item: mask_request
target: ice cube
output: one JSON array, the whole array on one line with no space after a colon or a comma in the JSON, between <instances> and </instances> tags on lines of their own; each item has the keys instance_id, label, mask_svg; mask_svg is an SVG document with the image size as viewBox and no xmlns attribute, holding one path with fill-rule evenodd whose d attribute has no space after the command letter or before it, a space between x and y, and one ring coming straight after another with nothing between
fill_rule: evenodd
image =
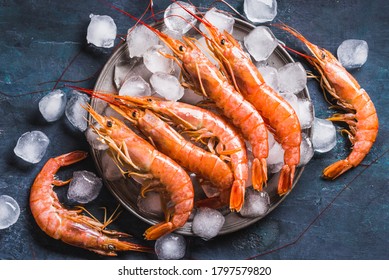
<instances>
[{"instance_id":1,"label":"ice cube","mask_svg":"<svg viewBox=\"0 0 389 280\"><path fill-rule=\"evenodd\" d=\"M230 34L232 34L235 21L235 19L230 15L224 12L220 11L213 7L213 8L206 12L204 16L205 19L214 26L221 32L226 31ZM199 27L201 31L205 33L205 34L209 34L205 26L201 23Z\"/></svg>"},{"instance_id":2,"label":"ice cube","mask_svg":"<svg viewBox=\"0 0 389 280\"><path fill-rule=\"evenodd\" d=\"M34 164L39 162L43 157L46 152L48 146L50 142L49 138L41 131L30 131L32 132L27 132L21 135L17 142L17 143L14 149L14 153L19 157L28 162Z\"/></svg>"},{"instance_id":3,"label":"ice cube","mask_svg":"<svg viewBox=\"0 0 389 280\"><path fill-rule=\"evenodd\" d=\"M180 259L184 257L186 249L186 242L183 236L174 233L170 233L163 236L157 239L155 243L155 251L157 255L158 259L167 260L169 260Z\"/></svg>"},{"instance_id":4,"label":"ice cube","mask_svg":"<svg viewBox=\"0 0 389 280\"><path fill-rule=\"evenodd\" d=\"M246 17L251 21L255 23L262 23L271 21L276 17L277 13L277 1L275 0L244 0L244 6L243 6Z\"/></svg>"},{"instance_id":5,"label":"ice cube","mask_svg":"<svg viewBox=\"0 0 389 280\"><path fill-rule=\"evenodd\" d=\"M162 206L160 194L158 192L154 192L150 191L145 194L145 197L139 196L138 199L137 204L139 211L147 215L152 215L158 217L163 217L164 215L163 209Z\"/></svg>"},{"instance_id":6,"label":"ice cube","mask_svg":"<svg viewBox=\"0 0 389 280\"><path fill-rule=\"evenodd\" d=\"M200 95L196 93L192 90L188 88L185 88L184 90L184 94L180 101L181 102L189 103L190 104L195 105L199 102L203 101L204 100L204 96Z\"/></svg>"},{"instance_id":7,"label":"ice cube","mask_svg":"<svg viewBox=\"0 0 389 280\"><path fill-rule=\"evenodd\" d=\"M301 128L304 129L308 128L312 126L314 117L313 106L312 102L308 99L302 98L304 99L300 99L294 94L288 93L290 94L283 94L282 97L291 105L295 112L299 120Z\"/></svg>"},{"instance_id":8,"label":"ice cube","mask_svg":"<svg viewBox=\"0 0 389 280\"><path fill-rule=\"evenodd\" d=\"M92 127L90 127L85 131L85 135L88 142L92 147L93 149L100 150L104 150L108 149L108 146L104 143L101 142L98 135L97 135Z\"/></svg>"},{"instance_id":9,"label":"ice cube","mask_svg":"<svg viewBox=\"0 0 389 280\"><path fill-rule=\"evenodd\" d=\"M176 1L168 6L165 10L164 15L164 22L168 29L184 34L190 30L195 24L197 20L185 10L186 9L195 15L196 11L194 6L182 1Z\"/></svg>"},{"instance_id":10,"label":"ice cube","mask_svg":"<svg viewBox=\"0 0 389 280\"><path fill-rule=\"evenodd\" d=\"M258 69L264 79L266 83L276 91L278 92L278 72L276 68L269 66L259 66Z\"/></svg>"},{"instance_id":11,"label":"ice cube","mask_svg":"<svg viewBox=\"0 0 389 280\"><path fill-rule=\"evenodd\" d=\"M165 57L163 54L165 54L172 55L172 51L161 45L156 45L151 47L144 53L143 57L143 61L146 67L153 73L158 72L171 73L173 70L173 59Z\"/></svg>"},{"instance_id":12,"label":"ice cube","mask_svg":"<svg viewBox=\"0 0 389 280\"><path fill-rule=\"evenodd\" d=\"M246 190L244 203L242 208L239 213L241 216L246 217L253 218L263 216L267 213L270 207L270 198L267 192L261 191L256 191L251 188L247 188Z\"/></svg>"},{"instance_id":13,"label":"ice cube","mask_svg":"<svg viewBox=\"0 0 389 280\"><path fill-rule=\"evenodd\" d=\"M329 151L336 146L336 131L335 127L331 121L323 119L318 118L314 117L313 130L312 143L315 152L324 153Z\"/></svg>"},{"instance_id":14,"label":"ice cube","mask_svg":"<svg viewBox=\"0 0 389 280\"><path fill-rule=\"evenodd\" d=\"M168 100L176 101L180 99L183 95L184 93L184 89L181 85L178 79L174 76L166 73L160 72L156 72L151 76L150 81L151 84L156 92Z\"/></svg>"},{"instance_id":15,"label":"ice cube","mask_svg":"<svg viewBox=\"0 0 389 280\"><path fill-rule=\"evenodd\" d=\"M115 181L120 179L123 178L123 175L110 154L110 151L107 150L102 154L101 159L101 165L103 173L104 178L109 181ZM123 169L125 168L120 167Z\"/></svg>"},{"instance_id":16,"label":"ice cube","mask_svg":"<svg viewBox=\"0 0 389 280\"><path fill-rule=\"evenodd\" d=\"M120 114L109 106L107 106L107 107L104 111L104 115L108 117L113 117L119 120L124 122L125 118Z\"/></svg>"},{"instance_id":17,"label":"ice cube","mask_svg":"<svg viewBox=\"0 0 389 280\"><path fill-rule=\"evenodd\" d=\"M75 171L73 174L73 178L69 186L67 197L70 201L74 201L78 203L85 204L95 199L99 194L103 184L101 179L97 177L94 173L84 170L80 171Z\"/></svg>"},{"instance_id":18,"label":"ice cube","mask_svg":"<svg viewBox=\"0 0 389 280\"><path fill-rule=\"evenodd\" d=\"M284 161L284 150L281 145L280 143L276 142L275 141L273 145L269 150L268 156L266 160L268 165L272 165L276 164L281 163Z\"/></svg>"},{"instance_id":19,"label":"ice cube","mask_svg":"<svg viewBox=\"0 0 389 280\"><path fill-rule=\"evenodd\" d=\"M90 22L87 29L87 37L86 35L87 42L92 44L98 47L109 48L113 47L117 32L117 28L115 23L113 19L109 16L105 15L96 15L90 14Z\"/></svg>"},{"instance_id":20,"label":"ice cube","mask_svg":"<svg viewBox=\"0 0 389 280\"><path fill-rule=\"evenodd\" d=\"M307 135L303 133L302 136L302 140L300 146L300 160L299 165L302 166L307 164L312 158L314 154L314 151L312 143L310 139Z\"/></svg>"},{"instance_id":21,"label":"ice cube","mask_svg":"<svg viewBox=\"0 0 389 280\"><path fill-rule=\"evenodd\" d=\"M367 60L368 54L368 46L367 42L363 40L350 39L342 42L339 46L337 50L337 55L338 59L343 66L347 69L353 69L361 67Z\"/></svg>"},{"instance_id":22,"label":"ice cube","mask_svg":"<svg viewBox=\"0 0 389 280\"><path fill-rule=\"evenodd\" d=\"M63 114L65 110L67 100L65 92L59 89L50 92L42 98L39 102L39 109L42 115L45 119L46 121L51 122L58 120Z\"/></svg>"},{"instance_id":23,"label":"ice cube","mask_svg":"<svg viewBox=\"0 0 389 280\"><path fill-rule=\"evenodd\" d=\"M212 54L207 45L205 37L202 37L195 41L196 46L200 49L205 56L209 59L211 63L217 66L219 66L219 62L218 61L213 54Z\"/></svg>"},{"instance_id":24,"label":"ice cube","mask_svg":"<svg viewBox=\"0 0 389 280\"><path fill-rule=\"evenodd\" d=\"M149 84L140 76L131 76L126 80L120 88L119 93L119 95L124 96L134 96L132 97L150 96L151 94L151 88Z\"/></svg>"},{"instance_id":25,"label":"ice cube","mask_svg":"<svg viewBox=\"0 0 389 280\"><path fill-rule=\"evenodd\" d=\"M20 213L20 208L16 200L11 197L7 195L1 195L0 198L0 230L3 229L7 228L14 224L18 220Z\"/></svg>"},{"instance_id":26,"label":"ice cube","mask_svg":"<svg viewBox=\"0 0 389 280\"><path fill-rule=\"evenodd\" d=\"M307 77L306 72L303 66L300 62L295 62L293 63L289 63L278 69L279 85L279 89L280 93L288 94L289 93L296 94L303 90L307 83Z\"/></svg>"},{"instance_id":27,"label":"ice cube","mask_svg":"<svg viewBox=\"0 0 389 280\"><path fill-rule=\"evenodd\" d=\"M214 237L218 234L222 227L225 221L224 216L217 210L204 207L200 207L202 208L197 209L196 213L193 219L192 226L192 230L194 234L204 239L204 240L208 240Z\"/></svg>"},{"instance_id":28,"label":"ice cube","mask_svg":"<svg viewBox=\"0 0 389 280\"><path fill-rule=\"evenodd\" d=\"M89 102L89 97L85 94L83 94L75 90L72 91L72 96L69 101L68 101L66 106L65 115L72 125L78 129L83 132L87 129L87 111L82 107L84 106L85 107Z\"/></svg>"},{"instance_id":29,"label":"ice cube","mask_svg":"<svg viewBox=\"0 0 389 280\"><path fill-rule=\"evenodd\" d=\"M253 58L257 61L262 61L267 59L272 53L279 43L269 28L264 26L259 26L251 30L249 34L244 37L244 45Z\"/></svg>"},{"instance_id":30,"label":"ice cube","mask_svg":"<svg viewBox=\"0 0 389 280\"><path fill-rule=\"evenodd\" d=\"M159 43L159 39L157 35L143 25L139 24L134 27L135 28L131 28L128 30L127 39L127 43L130 57L142 57L144 53L148 48L150 46L156 45Z\"/></svg>"}]
</instances>

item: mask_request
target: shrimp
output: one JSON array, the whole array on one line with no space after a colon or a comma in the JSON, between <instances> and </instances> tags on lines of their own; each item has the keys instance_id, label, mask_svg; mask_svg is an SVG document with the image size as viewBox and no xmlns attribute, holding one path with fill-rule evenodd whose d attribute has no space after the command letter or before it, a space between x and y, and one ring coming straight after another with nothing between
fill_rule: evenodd
<instances>
[{"instance_id":1,"label":"shrimp","mask_svg":"<svg viewBox=\"0 0 389 280\"><path fill-rule=\"evenodd\" d=\"M189 11L185 7L181 7L202 22L208 31L210 37L205 36L208 42L209 48L220 61L235 87L243 96L248 101L252 104L262 117L269 129L274 135L276 140L281 144L284 150L284 165L281 171L280 178L278 184L278 194L282 195L288 192L292 188L294 179L295 170L300 161L301 128L299 120L294 110L289 103L284 100L281 96L266 83L259 71L234 37L226 31L221 32L204 18L202 19Z\"/></svg>"},{"instance_id":2,"label":"shrimp","mask_svg":"<svg viewBox=\"0 0 389 280\"><path fill-rule=\"evenodd\" d=\"M111 107L118 112L137 127L146 137L150 139L157 149L177 162L180 166L189 171L197 174L201 177L211 182L220 192L221 203L228 202L231 186L233 182L233 175L229 166L217 156L195 145L188 141L169 125L149 110L131 109L121 106L116 106L111 103Z\"/></svg>"},{"instance_id":3,"label":"shrimp","mask_svg":"<svg viewBox=\"0 0 389 280\"><path fill-rule=\"evenodd\" d=\"M59 168L73 164L86 158L87 153L82 151L75 151L70 153L62 155L49 159L37 176L32 186L30 194L30 208L33 216L39 227L52 238L61 240L68 244L86 249L102 255L111 256L117 256L116 251L126 251L131 250L143 252L151 252L150 248L124 241L121 241L117 238L130 236L128 234L116 231L104 229L112 220L102 224L96 220L84 215L80 215L80 210L69 210L64 208L53 189L54 186L64 186L71 180L65 181L55 179L55 175Z\"/></svg>"},{"instance_id":4,"label":"shrimp","mask_svg":"<svg viewBox=\"0 0 389 280\"><path fill-rule=\"evenodd\" d=\"M242 95L238 93L225 76L219 70L201 51L191 39L182 36L184 42L174 39L154 28L148 25L134 16L112 5L112 8L126 15L150 29L153 32L171 49L175 56L164 54L167 57L173 58L181 67L186 78L186 85L214 101L217 107L221 109L223 113L226 117L231 119L233 124L238 127L246 140L251 144L254 157L252 165L252 178L253 188L257 190L262 190L263 186L267 184L267 168L266 159L268 155L268 136L266 127L262 118L253 105L244 99ZM184 6L183 9L187 10Z\"/></svg>"},{"instance_id":5,"label":"shrimp","mask_svg":"<svg viewBox=\"0 0 389 280\"><path fill-rule=\"evenodd\" d=\"M332 121L336 121L345 122L349 127L349 131L345 130L352 145L352 150L346 159L340 160L330 165L323 170L323 177L332 180L354 167L358 166L369 152L377 136L379 127L378 118L374 105L366 91L362 88L356 80L340 63L330 52L311 43L297 31L286 25L279 25L280 28L292 34L306 45L314 56L302 55L320 72L322 85L329 93L333 97L337 100L336 104L346 113L337 113L328 119Z\"/></svg>"},{"instance_id":6,"label":"shrimp","mask_svg":"<svg viewBox=\"0 0 389 280\"><path fill-rule=\"evenodd\" d=\"M151 227L145 231L145 238L149 240L154 240L183 226L188 219L193 208L194 202L194 189L190 178L184 169L171 159L157 150L145 140L136 134L122 122L115 118L101 116L90 107L85 108L101 127L92 126L103 142L107 144L112 151L117 154L118 160L128 165L130 169L127 175L138 176L149 180L148 184L144 187L149 190L151 185L163 186L157 189L166 193L170 200L165 214L166 220Z\"/></svg>"},{"instance_id":7,"label":"shrimp","mask_svg":"<svg viewBox=\"0 0 389 280\"><path fill-rule=\"evenodd\" d=\"M94 92L83 89L80 89L95 97L104 100L110 104L121 108L122 111L127 111L127 108L139 107L151 110L158 114L162 114L163 117L174 124L185 128L184 132L188 134L197 141L201 141L209 138L208 142L202 142L208 147L211 152L214 152L212 138L216 138L218 142L216 146L216 152L223 158L230 162L234 178L230 193L230 210L239 212L243 204L246 184L248 177L248 163L246 149L244 141L242 137L235 129L219 116L207 110L185 103L173 101L167 101L154 97L139 97L121 96L104 93ZM160 137L156 137L155 144L159 141ZM132 114L125 113L130 118L132 118ZM161 149L164 149L162 144ZM155 123L159 122L157 119ZM151 136L148 132L147 135Z\"/></svg>"}]
</instances>

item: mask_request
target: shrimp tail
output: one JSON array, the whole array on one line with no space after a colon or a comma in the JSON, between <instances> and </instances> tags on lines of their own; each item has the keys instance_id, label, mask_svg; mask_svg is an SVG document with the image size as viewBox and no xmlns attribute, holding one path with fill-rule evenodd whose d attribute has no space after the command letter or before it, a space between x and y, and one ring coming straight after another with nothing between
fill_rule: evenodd
<instances>
[{"instance_id":1,"label":"shrimp tail","mask_svg":"<svg viewBox=\"0 0 389 280\"><path fill-rule=\"evenodd\" d=\"M353 167L353 165L347 160L349 159L343 159L345 160L340 160L330 165L323 170L323 176L325 179L329 179L331 180L335 179L339 176L347 171Z\"/></svg>"},{"instance_id":2,"label":"shrimp tail","mask_svg":"<svg viewBox=\"0 0 389 280\"><path fill-rule=\"evenodd\" d=\"M86 158L88 154L87 152L81 151L75 151L62 155L59 156L54 159L59 165L60 166L68 166L78 162Z\"/></svg>"},{"instance_id":3,"label":"shrimp tail","mask_svg":"<svg viewBox=\"0 0 389 280\"><path fill-rule=\"evenodd\" d=\"M267 178L267 166L266 159L262 158L262 159L255 158L253 162L252 175L253 188L258 191L262 191L264 183L266 186Z\"/></svg>"},{"instance_id":4,"label":"shrimp tail","mask_svg":"<svg viewBox=\"0 0 389 280\"><path fill-rule=\"evenodd\" d=\"M176 229L173 224L172 222L162 222L152 226L145 231L144 235L146 240L155 240L162 236L171 232Z\"/></svg>"},{"instance_id":5,"label":"shrimp tail","mask_svg":"<svg viewBox=\"0 0 389 280\"><path fill-rule=\"evenodd\" d=\"M243 206L245 194L245 182L242 180L235 180L231 188L230 201L230 210L239 212Z\"/></svg>"},{"instance_id":6,"label":"shrimp tail","mask_svg":"<svg viewBox=\"0 0 389 280\"><path fill-rule=\"evenodd\" d=\"M279 180L278 185L278 193L280 196L286 194L290 189L291 191L293 183L295 171L296 166L294 165L290 166L288 165L284 165L281 171Z\"/></svg>"}]
</instances>

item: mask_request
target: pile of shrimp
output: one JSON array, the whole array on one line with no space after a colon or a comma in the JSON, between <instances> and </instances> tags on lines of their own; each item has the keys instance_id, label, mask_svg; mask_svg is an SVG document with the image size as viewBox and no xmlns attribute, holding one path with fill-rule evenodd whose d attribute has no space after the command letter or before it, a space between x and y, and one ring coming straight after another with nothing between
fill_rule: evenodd
<instances>
[{"instance_id":1,"label":"pile of shrimp","mask_svg":"<svg viewBox=\"0 0 389 280\"><path fill-rule=\"evenodd\" d=\"M272 133L284 150L284 163L279 175L276 193L281 197L292 190L296 169L300 162L300 146L302 139L302 132L298 117L291 105L265 82L262 76L254 64L231 34L221 32L204 18L198 17L182 5L183 9L204 24L208 35L199 32L207 40L208 52L219 62L220 68L210 60L209 55L197 46L196 39L184 36L180 39L175 39L129 14L120 10L153 32L174 54L160 53L165 57L173 59L181 70L183 84L202 97L203 101L196 105L191 105L183 102L166 100L153 96L138 97L118 95L114 92L95 91L74 87L76 89L87 93L97 99L107 102L119 117L104 116L90 107L86 108L92 117L91 126L100 141L106 144L123 174L137 179L142 178L141 195L153 190L160 193L165 215L165 221L153 226L145 232L146 239L156 239L184 225L194 207L206 206L217 209L226 206L232 211L239 212L244 205L246 188L251 187L257 191L267 191L268 171L266 159L269 153L268 134ZM212 197L194 201L195 186L187 187L188 178L186 174L195 174L203 185L212 186L214 193ZM139 154L136 142L131 142L126 135L132 130L151 145L143 154ZM159 152L165 155L180 166L169 170L165 165L157 164L152 154ZM181 179L177 178L172 186L162 178L161 173L171 178L181 173Z\"/></svg>"}]
</instances>

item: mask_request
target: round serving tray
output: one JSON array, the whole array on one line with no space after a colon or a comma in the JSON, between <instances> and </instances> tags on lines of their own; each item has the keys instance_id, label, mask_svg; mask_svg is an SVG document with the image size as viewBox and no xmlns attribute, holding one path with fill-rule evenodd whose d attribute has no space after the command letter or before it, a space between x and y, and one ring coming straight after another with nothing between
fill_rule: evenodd
<instances>
[{"instance_id":1,"label":"round serving tray","mask_svg":"<svg viewBox=\"0 0 389 280\"><path fill-rule=\"evenodd\" d=\"M137 202L140 188L139 184L130 178L111 181L105 179L102 170L102 151L96 150L92 148L92 154L98 170L109 190L126 209L139 218L147 223L153 225L161 221L161 218L143 213L138 209ZM94 89L96 91L113 92L117 92L116 71L132 71L137 64L141 63L142 59L129 57L127 44L121 44L116 50L107 62L99 76ZM230 212L227 206L220 210L225 218L225 222L218 235L226 234L237 231L246 227L256 222L264 217L277 207L288 195L280 196L277 193L277 185L279 173L275 174L271 174L265 191L269 194L270 200L270 208L266 215L254 218L246 218L241 216L237 213ZM285 50L280 43L270 57L266 61L268 65L277 69L288 63L295 62ZM233 35L237 40L242 41L244 36L250 32L255 26L239 19L235 19ZM91 101L91 105L97 112L102 114L107 105L104 101L93 98ZM184 226L175 232L185 235L194 235L192 231L192 215ZM298 166L296 172L293 187L296 185L304 169L304 166ZM297 94L299 98L311 99L307 88ZM162 22L152 26L162 31L164 25ZM302 130L306 135L311 136L311 128ZM89 121L92 121L91 116L89 116Z\"/></svg>"}]
</instances>

